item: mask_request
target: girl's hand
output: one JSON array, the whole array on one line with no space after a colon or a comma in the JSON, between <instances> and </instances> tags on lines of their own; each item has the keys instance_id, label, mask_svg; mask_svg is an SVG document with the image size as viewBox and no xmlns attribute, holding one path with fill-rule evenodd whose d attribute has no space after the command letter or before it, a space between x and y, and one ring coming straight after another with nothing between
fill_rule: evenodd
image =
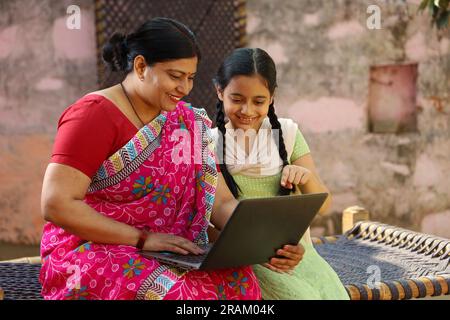
<instances>
[{"instance_id":1,"label":"girl's hand","mask_svg":"<svg viewBox=\"0 0 450 320\"><path fill-rule=\"evenodd\" d=\"M295 185L303 184L301 185L306 184L309 180L312 174L310 170L304 167L293 165L286 165L282 172L281 182L281 186L292 190Z\"/></svg>"},{"instance_id":2,"label":"girl's hand","mask_svg":"<svg viewBox=\"0 0 450 320\"><path fill-rule=\"evenodd\" d=\"M277 257L270 258L270 263L262 264L267 268L273 271L281 273L290 273L300 262L303 258L305 251L304 247L300 244L296 245L286 245L281 249L276 251Z\"/></svg>"}]
</instances>

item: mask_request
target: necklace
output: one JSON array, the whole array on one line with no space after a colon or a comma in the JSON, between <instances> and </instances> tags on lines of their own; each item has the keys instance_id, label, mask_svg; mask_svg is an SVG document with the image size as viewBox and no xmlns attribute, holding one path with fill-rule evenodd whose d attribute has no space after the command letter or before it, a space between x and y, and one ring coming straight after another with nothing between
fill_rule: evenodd
<instances>
[{"instance_id":1,"label":"necklace","mask_svg":"<svg viewBox=\"0 0 450 320\"><path fill-rule=\"evenodd\" d=\"M142 124L142 126L146 126L145 125L144 121L141 120L143 119L141 119L136 111L136 110L128 95L126 90L125 89L123 85L123 82L120 83L120 84L123 91L126 97L134 112L137 117Z\"/></svg>"}]
</instances>

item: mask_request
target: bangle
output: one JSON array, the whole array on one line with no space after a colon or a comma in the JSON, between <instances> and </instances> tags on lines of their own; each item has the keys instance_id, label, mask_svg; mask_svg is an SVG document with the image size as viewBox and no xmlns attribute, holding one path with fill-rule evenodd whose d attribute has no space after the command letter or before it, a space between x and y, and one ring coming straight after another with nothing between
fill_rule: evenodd
<instances>
[{"instance_id":1,"label":"bangle","mask_svg":"<svg viewBox=\"0 0 450 320\"><path fill-rule=\"evenodd\" d=\"M139 239L136 245L136 248L139 250L143 250L143 248L147 239L149 234L148 233L146 228L143 228L145 229L140 231Z\"/></svg>"}]
</instances>

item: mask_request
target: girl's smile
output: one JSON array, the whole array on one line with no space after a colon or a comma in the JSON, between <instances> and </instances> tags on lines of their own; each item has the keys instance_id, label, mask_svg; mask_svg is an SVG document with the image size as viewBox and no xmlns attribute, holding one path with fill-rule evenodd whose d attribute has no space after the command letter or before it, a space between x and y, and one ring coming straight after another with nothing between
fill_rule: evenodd
<instances>
[{"instance_id":1,"label":"girl's smile","mask_svg":"<svg viewBox=\"0 0 450 320\"><path fill-rule=\"evenodd\" d=\"M245 130L249 129L253 129L257 131L260 127L263 121L267 116L270 103L273 101L265 80L260 75L244 76L240 75L232 78L232 79L223 91L218 90L218 96L223 102L225 115L227 115L232 125L236 129L241 129Z\"/></svg>"}]
</instances>

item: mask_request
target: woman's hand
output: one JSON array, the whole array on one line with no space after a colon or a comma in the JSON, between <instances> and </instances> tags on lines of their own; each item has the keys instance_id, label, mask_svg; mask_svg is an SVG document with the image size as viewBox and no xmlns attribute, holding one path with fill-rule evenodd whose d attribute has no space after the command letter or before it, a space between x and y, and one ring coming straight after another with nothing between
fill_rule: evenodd
<instances>
[{"instance_id":1,"label":"woman's hand","mask_svg":"<svg viewBox=\"0 0 450 320\"><path fill-rule=\"evenodd\" d=\"M310 170L304 167L299 166L295 165L287 165L283 168L282 175L280 185L286 188L291 189L296 185L302 185L306 184L309 180L312 174Z\"/></svg>"},{"instance_id":2,"label":"woman's hand","mask_svg":"<svg viewBox=\"0 0 450 320\"><path fill-rule=\"evenodd\" d=\"M168 251L185 255L190 254L203 254L205 250L203 250L194 243L182 237L176 236L171 234L161 233L154 233L150 232L146 240L144 245L143 250L154 251Z\"/></svg>"},{"instance_id":3,"label":"woman's hand","mask_svg":"<svg viewBox=\"0 0 450 320\"><path fill-rule=\"evenodd\" d=\"M300 244L296 245L297 246L291 245L285 245L282 249L278 249L276 253L278 257L274 257L270 259L270 263L262 264L267 268L273 271L281 273L289 273L299 264L303 257L305 251L304 247Z\"/></svg>"}]
</instances>

